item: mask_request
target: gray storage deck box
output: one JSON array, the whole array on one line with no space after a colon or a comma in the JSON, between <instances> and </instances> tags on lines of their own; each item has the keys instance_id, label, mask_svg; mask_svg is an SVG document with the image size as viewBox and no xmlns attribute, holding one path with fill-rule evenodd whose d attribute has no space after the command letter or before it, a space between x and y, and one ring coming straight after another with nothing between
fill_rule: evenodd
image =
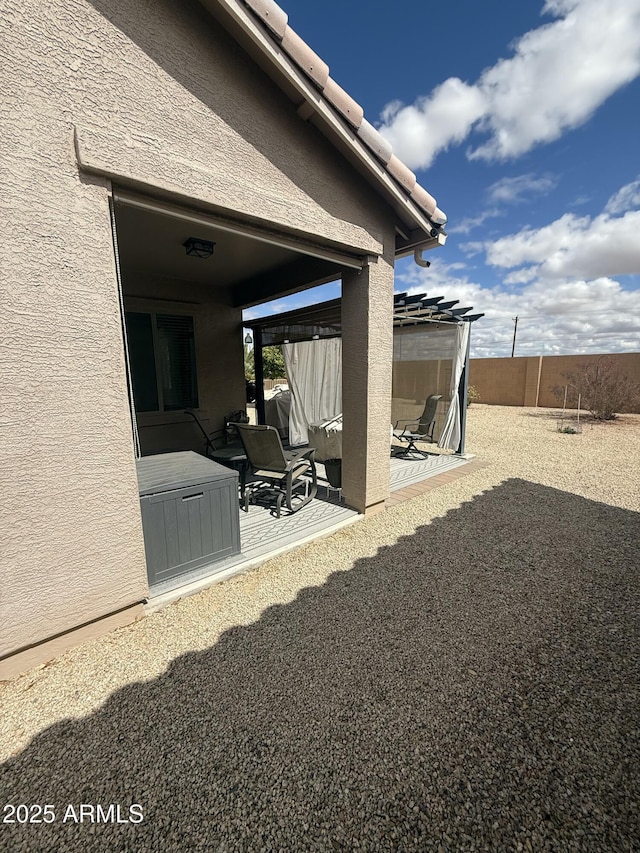
<instances>
[{"instance_id":1,"label":"gray storage deck box","mask_svg":"<svg viewBox=\"0 0 640 853\"><path fill-rule=\"evenodd\" d=\"M192 570L238 553L240 549L238 483L238 473L191 451L144 457L136 461L149 585L153 587Z\"/></svg>"}]
</instances>

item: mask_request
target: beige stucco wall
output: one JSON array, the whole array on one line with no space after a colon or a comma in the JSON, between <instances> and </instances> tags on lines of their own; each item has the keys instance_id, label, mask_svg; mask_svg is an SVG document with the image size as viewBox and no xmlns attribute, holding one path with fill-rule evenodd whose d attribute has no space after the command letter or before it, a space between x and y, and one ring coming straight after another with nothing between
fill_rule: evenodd
<instances>
[{"instance_id":1,"label":"beige stucco wall","mask_svg":"<svg viewBox=\"0 0 640 853\"><path fill-rule=\"evenodd\" d=\"M2 339L0 343L1 552L0 656L139 600L147 590L125 379L121 332L108 209L108 181L79 171L78 156L87 169L110 171L139 185L155 185L259 223L268 221L334 244L376 252L393 231L389 214L373 191L352 172L314 128L300 120L293 107L210 19L196 0L150 0L132 3L127 0L5 0L0 20L2 101L0 126L2 239L0 243Z\"/></svg>"},{"instance_id":2,"label":"beige stucco wall","mask_svg":"<svg viewBox=\"0 0 640 853\"><path fill-rule=\"evenodd\" d=\"M70 156L61 159L59 172L41 150L20 150L11 160L2 205L5 224L0 250L3 275L0 383L2 400L0 422L0 528L3 534L0 549L0 654L10 652L138 601L146 595L146 577L125 382L119 312L105 186L79 182Z\"/></svg>"},{"instance_id":3,"label":"beige stucco wall","mask_svg":"<svg viewBox=\"0 0 640 853\"><path fill-rule=\"evenodd\" d=\"M127 0L56 0L50 5L64 8L61 26L68 26L73 58L63 60L72 86L84 90L83 104L69 116L76 128L79 155L88 167L115 173L136 182L149 183L268 224L274 224L328 241L372 252L380 251L383 231L380 221L382 202L363 181L355 192L353 171L314 127L300 119L292 102L276 88L196 0L131 3ZM95 44L109 44L108 57L95 64ZM116 26L111 26L99 13L105 14ZM92 43L86 45L87 29ZM146 85L135 85L143 77Z\"/></svg>"},{"instance_id":4,"label":"beige stucco wall","mask_svg":"<svg viewBox=\"0 0 640 853\"><path fill-rule=\"evenodd\" d=\"M359 272L350 271L343 275L341 318L343 349L342 388L343 412L343 444L342 487L346 502L362 512L381 507L389 494L390 470L390 438L393 344L393 252L371 263Z\"/></svg>"}]
</instances>

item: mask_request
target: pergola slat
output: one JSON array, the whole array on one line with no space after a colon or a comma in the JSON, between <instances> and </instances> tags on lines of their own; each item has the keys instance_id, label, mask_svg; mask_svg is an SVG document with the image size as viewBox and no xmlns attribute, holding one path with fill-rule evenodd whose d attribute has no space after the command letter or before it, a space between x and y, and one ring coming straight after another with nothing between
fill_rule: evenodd
<instances>
[{"instance_id":1,"label":"pergola slat","mask_svg":"<svg viewBox=\"0 0 640 853\"><path fill-rule=\"evenodd\" d=\"M296 341L309 340L316 336L322 338L335 337L341 334L341 299L336 299L312 306L243 322L244 326L253 330L260 329L264 345L282 344L286 341ZM429 297L425 294L410 294L403 292L394 295L394 325L401 326L419 323L448 323L473 322L484 314L469 314L473 307L457 307L459 300L444 301L444 296Z\"/></svg>"}]
</instances>

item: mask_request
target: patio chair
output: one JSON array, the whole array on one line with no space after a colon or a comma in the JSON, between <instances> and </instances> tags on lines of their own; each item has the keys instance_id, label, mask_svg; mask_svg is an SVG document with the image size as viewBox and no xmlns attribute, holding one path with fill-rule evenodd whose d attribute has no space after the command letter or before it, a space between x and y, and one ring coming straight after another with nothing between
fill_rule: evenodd
<instances>
[{"instance_id":1,"label":"patio chair","mask_svg":"<svg viewBox=\"0 0 640 853\"><path fill-rule=\"evenodd\" d=\"M222 444L224 431L220 430L209 433L206 431L201 421L194 411L190 410L184 410L184 414L189 415L193 420L204 438L205 455L211 458L211 454L217 450L217 444Z\"/></svg>"},{"instance_id":2,"label":"patio chair","mask_svg":"<svg viewBox=\"0 0 640 853\"><path fill-rule=\"evenodd\" d=\"M407 444L406 448L402 447L396 453L400 456L407 456L412 452L416 452L422 456L427 455L415 446L415 442L420 441L434 442L435 440L433 436L437 407L442 395L431 395L427 397L424 410L418 421L414 419L401 419L397 421L393 429L393 436L401 442Z\"/></svg>"},{"instance_id":3,"label":"patio chair","mask_svg":"<svg viewBox=\"0 0 640 853\"><path fill-rule=\"evenodd\" d=\"M248 506L259 494L270 494L276 497L276 517L280 518L283 501L292 514L311 501L317 495L317 475L313 448L305 448L299 451L284 451L278 430L274 426L264 425L257 426L239 423L236 426L252 471L257 480L246 485L244 496L244 508L248 513ZM297 494L295 490L304 486L304 495Z\"/></svg>"},{"instance_id":4,"label":"patio chair","mask_svg":"<svg viewBox=\"0 0 640 853\"><path fill-rule=\"evenodd\" d=\"M236 446L240 451L236 430L236 426L238 422L248 423L249 419L245 410L235 410L225 415L224 422L224 426L220 429L208 433L202 423L197 414L191 410L184 410L184 414L189 415L196 424L204 439L205 451L205 455L212 459L222 448L228 446L232 447Z\"/></svg>"}]
</instances>

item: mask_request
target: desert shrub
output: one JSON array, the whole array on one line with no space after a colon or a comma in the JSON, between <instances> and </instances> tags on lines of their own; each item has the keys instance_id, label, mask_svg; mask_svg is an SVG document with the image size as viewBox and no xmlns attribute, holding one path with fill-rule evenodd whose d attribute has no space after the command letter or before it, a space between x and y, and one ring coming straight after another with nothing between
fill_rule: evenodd
<instances>
[{"instance_id":1,"label":"desert shrub","mask_svg":"<svg viewBox=\"0 0 640 853\"><path fill-rule=\"evenodd\" d=\"M469 406L474 402L478 402L480 399L480 394L474 386L469 385L467 391L467 406Z\"/></svg>"},{"instance_id":2,"label":"desert shrub","mask_svg":"<svg viewBox=\"0 0 640 853\"><path fill-rule=\"evenodd\" d=\"M568 372L562 374L568 385L567 403L576 404L580 394L580 405L591 413L594 418L600 420L612 420L620 413L634 409L640 401L640 385L626 374L610 357L602 356L594 360L581 364L577 370ZM557 386L552 390L561 402L564 398L565 387Z\"/></svg>"}]
</instances>

